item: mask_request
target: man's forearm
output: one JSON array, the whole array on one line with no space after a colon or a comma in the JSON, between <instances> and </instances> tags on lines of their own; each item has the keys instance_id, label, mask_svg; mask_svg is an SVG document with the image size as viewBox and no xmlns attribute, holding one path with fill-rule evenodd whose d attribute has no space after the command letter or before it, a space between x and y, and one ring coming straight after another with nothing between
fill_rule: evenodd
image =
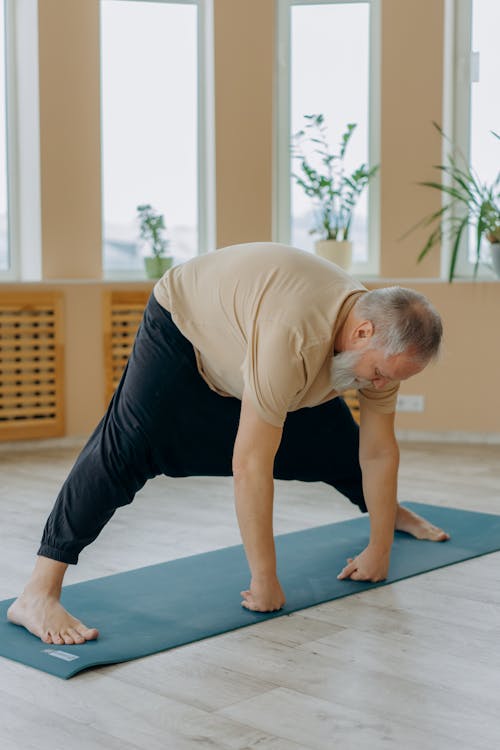
<instances>
[{"instance_id":1,"label":"man's forearm","mask_svg":"<svg viewBox=\"0 0 500 750\"><path fill-rule=\"evenodd\" d=\"M363 481L363 489L366 503L370 517L370 544L385 550L390 549L393 541L397 507L397 480L399 464L399 452L390 452L377 457L373 457L361 462Z\"/></svg>"},{"instance_id":2,"label":"man's forearm","mask_svg":"<svg viewBox=\"0 0 500 750\"><path fill-rule=\"evenodd\" d=\"M272 473L270 474L264 468L254 464L234 474L234 485L237 516L243 543L251 572L253 577L276 576L276 559L273 532L273 507L274 485Z\"/></svg>"}]
</instances>

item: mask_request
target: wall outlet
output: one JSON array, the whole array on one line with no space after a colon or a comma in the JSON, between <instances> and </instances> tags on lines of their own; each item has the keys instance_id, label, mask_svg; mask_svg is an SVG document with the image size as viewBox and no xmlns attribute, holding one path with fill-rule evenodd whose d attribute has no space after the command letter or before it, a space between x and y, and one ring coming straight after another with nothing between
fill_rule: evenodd
<instances>
[{"instance_id":1,"label":"wall outlet","mask_svg":"<svg viewBox=\"0 0 500 750\"><path fill-rule=\"evenodd\" d=\"M396 409L399 412L423 412L424 410L425 400L423 395L403 395L398 395Z\"/></svg>"}]
</instances>

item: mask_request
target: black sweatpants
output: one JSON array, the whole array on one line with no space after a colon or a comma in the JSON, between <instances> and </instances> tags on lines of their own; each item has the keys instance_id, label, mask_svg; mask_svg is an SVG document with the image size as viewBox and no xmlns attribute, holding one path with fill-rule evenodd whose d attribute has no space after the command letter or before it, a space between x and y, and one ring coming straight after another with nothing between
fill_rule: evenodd
<instances>
[{"instance_id":1,"label":"black sweatpants","mask_svg":"<svg viewBox=\"0 0 500 750\"><path fill-rule=\"evenodd\" d=\"M174 324L169 313L151 295L135 340L134 347L120 382L105 414L80 454L61 490L46 524L38 554L59 561L75 564L81 550L95 539L118 507L129 504L148 479L161 474L172 476L228 476L232 474L232 453L238 427L241 402L235 398L221 396L212 391L198 373L193 347ZM337 398L315 407L302 409L287 414L281 443L275 459L274 478L287 480L322 481L334 487L366 513L358 455L358 428L343 400Z\"/></svg>"}]
</instances>

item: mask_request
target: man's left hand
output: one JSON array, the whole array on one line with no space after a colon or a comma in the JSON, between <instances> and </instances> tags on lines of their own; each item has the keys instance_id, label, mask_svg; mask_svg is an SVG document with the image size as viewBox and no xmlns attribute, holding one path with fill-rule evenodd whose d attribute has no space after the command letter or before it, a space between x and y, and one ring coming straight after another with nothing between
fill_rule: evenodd
<instances>
[{"instance_id":1,"label":"man's left hand","mask_svg":"<svg viewBox=\"0 0 500 750\"><path fill-rule=\"evenodd\" d=\"M363 581L378 582L386 579L388 574L390 559L390 550L381 550L368 545L359 555L354 558L347 558L348 563L337 577L340 580L348 578L352 580Z\"/></svg>"}]
</instances>

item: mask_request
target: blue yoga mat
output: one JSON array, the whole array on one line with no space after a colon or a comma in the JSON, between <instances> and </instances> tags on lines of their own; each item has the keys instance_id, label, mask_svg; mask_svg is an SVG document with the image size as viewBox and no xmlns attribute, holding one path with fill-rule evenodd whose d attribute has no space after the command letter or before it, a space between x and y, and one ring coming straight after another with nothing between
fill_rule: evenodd
<instances>
[{"instance_id":1,"label":"blue yoga mat","mask_svg":"<svg viewBox=\"0 0 500 750\"><path fill-rule=\"evenodd\" d=\"M62 604L77 617L100 630L100 639L82 645L66 646L48 646L22 628L6 621L6 612L13 599L0 602L0 655L66 679L87 668L130 660L280 616L328 601L500 550L500 516L408 502L404 505L451 533L451 540L443 543L418 541L404 533L396 532L388 580L375 584L336 579L348 556L352 557L366 546L369 535L369 518L364 516L355 519L277 536L276 541L280 579L287 596L287 605L277 613L260 614L241 608L239 591L248 587L249 575L243 548L239 545L63 587Z\"/></svg>"}]
</instances>

